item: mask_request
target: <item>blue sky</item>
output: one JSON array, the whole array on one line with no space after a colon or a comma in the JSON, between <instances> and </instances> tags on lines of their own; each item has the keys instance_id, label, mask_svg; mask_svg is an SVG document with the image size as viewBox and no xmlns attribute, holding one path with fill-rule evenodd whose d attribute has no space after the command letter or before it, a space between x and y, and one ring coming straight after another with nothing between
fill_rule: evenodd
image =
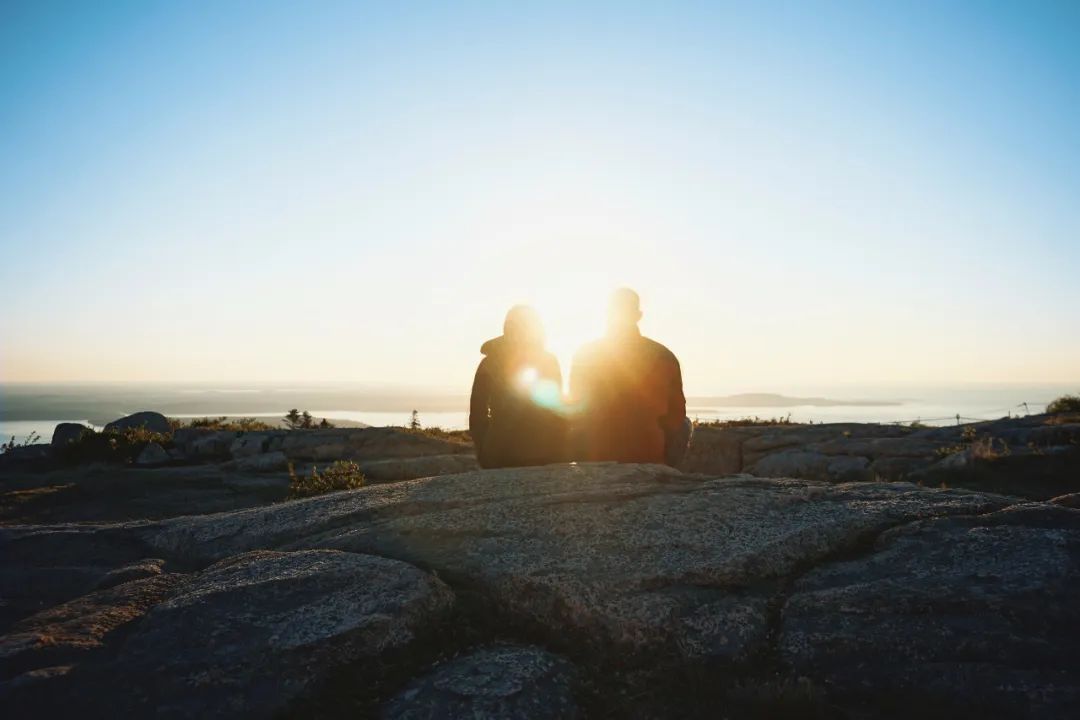
<instances>
[{"instance_id":1,"label":"blue sky","mask_svg":"<svg viewBox=\"0 0 1080 720\"><path fill-rule=\"evenodd\" d=\"M481 341L497 333L505 310L516 301L538 305L560 358L599 330L605 294L622 283L639 288L645 304L644 330L676 350L691 388L701 393L851 382L1080 381L1080 4L1058 3L421 4L303 3L7 3L0 5L0 380L353 380L467 387Z\"/></svg>"}]
</instances>

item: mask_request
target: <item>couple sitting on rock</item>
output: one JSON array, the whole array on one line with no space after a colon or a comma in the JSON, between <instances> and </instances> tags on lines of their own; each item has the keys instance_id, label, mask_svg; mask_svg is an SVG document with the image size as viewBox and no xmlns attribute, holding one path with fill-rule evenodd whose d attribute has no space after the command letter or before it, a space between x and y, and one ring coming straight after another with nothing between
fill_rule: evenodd
<instances>
[{"instance_id":1,"label":"couple sitting on rock","mask_svg":"<svg viewBox=\"0 0 1080 720\"><path fill-rule=\"evenodd\" d=\"M480 351L485 355L476 372L471 398L470 427L480 465L485 468L537 465L578 460L678 464L686 451L692 427L686 416L680 366L674 355L663 345L642 336L637 326L642 314L636 292L620 288L610 300L607 336L582 348L574 358L568 399L563 397L560 367L554 355L546 351L543 326L534 308L515 305L506 316L503 335L485 342Z\"/></svg>"}]
</instances>

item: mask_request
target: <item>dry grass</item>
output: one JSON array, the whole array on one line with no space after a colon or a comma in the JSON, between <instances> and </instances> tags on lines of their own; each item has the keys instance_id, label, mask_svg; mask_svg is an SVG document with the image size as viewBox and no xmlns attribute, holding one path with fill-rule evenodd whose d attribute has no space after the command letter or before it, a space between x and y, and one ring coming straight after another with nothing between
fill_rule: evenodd
<instances>
[{"instance_id":1,"label":"dry grass","mask_svg":"<svg viewBox=\"0 0 1080 720\"><path fill-rule=\"evenodd\" d=\"M294 499L311 497L337 491L355 489L363 487L365 483L365 477L356 463L351 461L338 460L320 474L316 466L312 468L310 476L296 474L294 467L290 462L288 466L290 481L288 499Z\"/></svg>"},{"instance_id":2,"label":"dry grass","mask_svg":"<svg viewBox=\"0 0 1080 720\"><path fill-rule=\"evenodd\" d=\"M712 427L723 428L736 427L790 425L799 423L791 423L790 414L784 417L763 418L756 416L725 420L695 421L694 425L697 427Z\"/></svg>"}]
</instances>

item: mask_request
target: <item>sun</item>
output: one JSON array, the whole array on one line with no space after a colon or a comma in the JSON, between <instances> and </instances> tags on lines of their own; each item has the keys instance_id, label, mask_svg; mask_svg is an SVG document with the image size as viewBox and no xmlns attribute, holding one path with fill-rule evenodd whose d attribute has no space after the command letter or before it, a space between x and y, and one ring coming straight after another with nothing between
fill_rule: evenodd
<instances>
[{"instance_id":1,"label":"sun","mask_svg":"<svg viewBox=\"0 0 1080 720\"><path fill-rule=\"evenodd\" d=\"M608 296L615 286L605 277L591 277L583 272L560 277L558 284L537 292L533 304L542 317L547 333L547 347L558 359L562 372L564 389L567 387L573 356L584 344L600 337L604 330L603 321Z\"/></svg>"}]
</instances>

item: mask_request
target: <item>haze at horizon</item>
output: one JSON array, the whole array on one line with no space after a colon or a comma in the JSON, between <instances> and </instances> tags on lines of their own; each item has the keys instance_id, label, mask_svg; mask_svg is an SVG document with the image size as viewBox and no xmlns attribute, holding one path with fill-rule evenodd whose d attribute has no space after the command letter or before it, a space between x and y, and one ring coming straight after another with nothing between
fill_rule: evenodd
<instances>
[{"instance_id":1,"label":"haze at horizon","mask_svg":"<svg viewBox=\"0 0 1080 720\"><path fill-rule=\"evenodd\" d=\"M505 310L516 301L536 304L564 365L577 345L601 332L605 297L617 285L636 287L644 303L643 330L678 353L689 393L848 384L1080 381L1080 205L1080 8L1066 3L927 6L820 3L797 10L783 5L649 8L636 4L388 8L350 4L222 3L215 6L11 3L0 10L0 303L0 381L360 381L461 389L471 380L481 341L498 334Z\"/></svg>"}]
</instances>

